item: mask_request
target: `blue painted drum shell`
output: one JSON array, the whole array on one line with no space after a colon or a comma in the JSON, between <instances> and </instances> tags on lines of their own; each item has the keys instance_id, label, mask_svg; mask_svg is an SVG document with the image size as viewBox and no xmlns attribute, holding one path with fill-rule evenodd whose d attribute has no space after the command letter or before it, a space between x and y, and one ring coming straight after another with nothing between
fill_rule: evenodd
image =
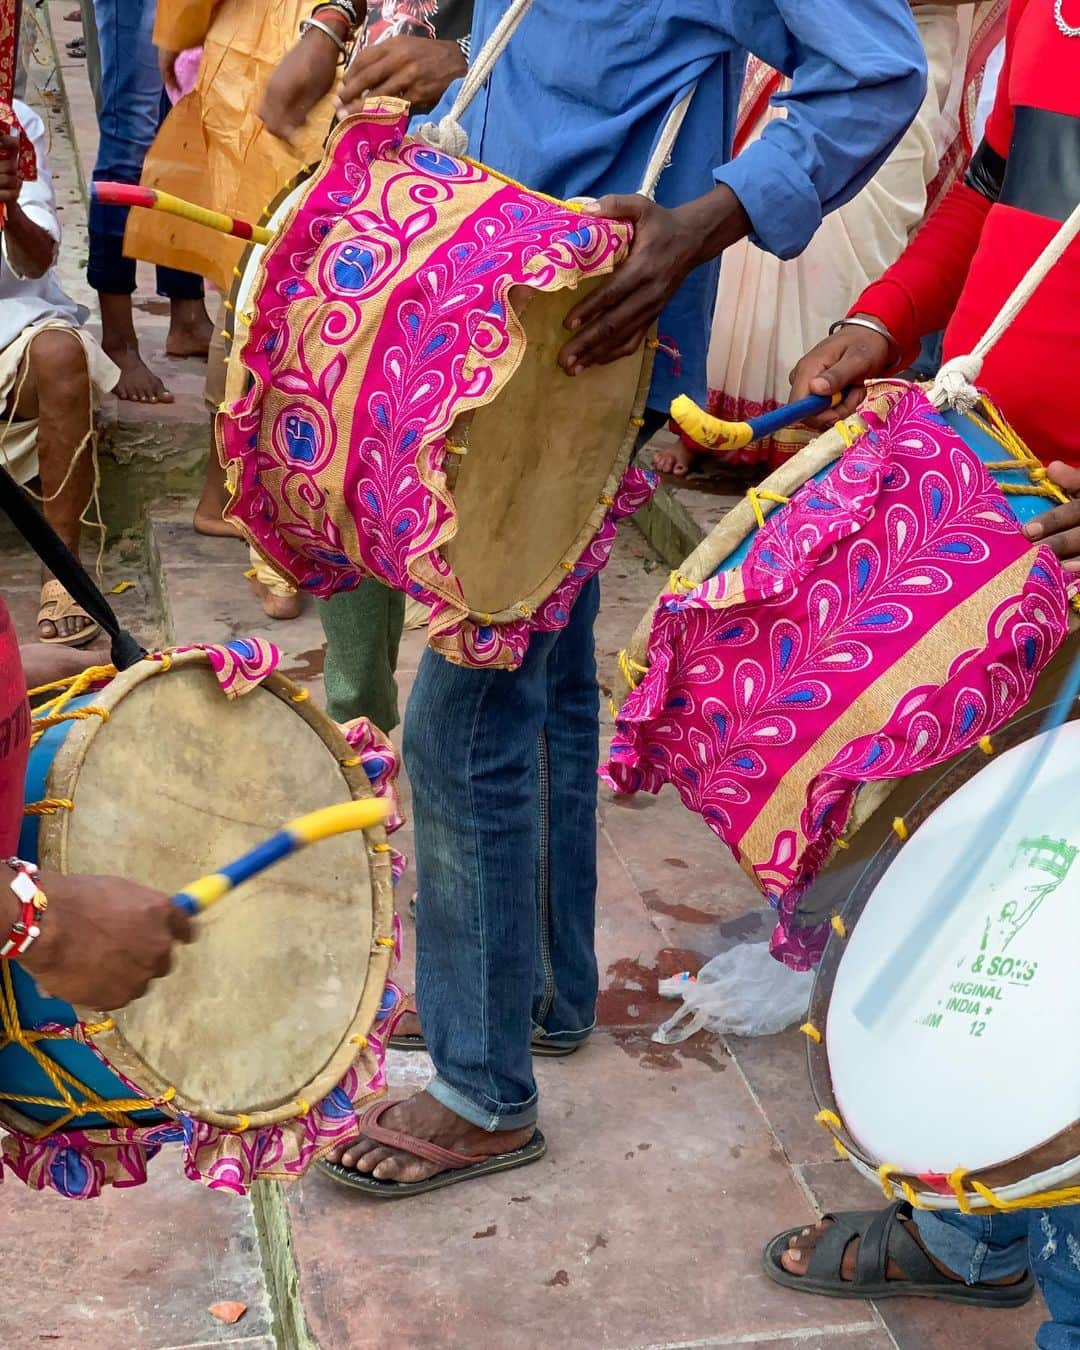
<instances>
[{"instance_id":1,"label":"blue painted drum shell","mask_svg":"<svg viewBox=\"0 0 1080 1350\"><path fill-rule=\"evenodd\" d=\"M91 1047L72 1040L49 1041L48 1055L104 1100L130 1100L137 1094L103 1062ZM62 1000L43 996L32 977L15 962L10 963L14 991L22 1025L39 1027L48 1022L71 1027L80 1021L73 1006ZM0 1051L0 1094L57 1097L55 1085L34 1059L21 1047L9 1045ZM31 750L26 775L24 800L30 804L51 795L47 779L56 753L75 723L68 721L48 728ZM28 861L37 861L41 817L25 815L19 841L19 856ZM53 1122L66 1113L62 1108L21 1103L9 1103L10 1108L34 1122ZM69 1123L70 1129L106 1127L113 1123L98 1115L86 1114ZM162 1123L169 1118L151 1106L145 1111L128 1113L131 1120L144 1124ZM96 703L97 696L92 694L71 700L67 707L73 710Z\"/></svg>"}]
</instances>

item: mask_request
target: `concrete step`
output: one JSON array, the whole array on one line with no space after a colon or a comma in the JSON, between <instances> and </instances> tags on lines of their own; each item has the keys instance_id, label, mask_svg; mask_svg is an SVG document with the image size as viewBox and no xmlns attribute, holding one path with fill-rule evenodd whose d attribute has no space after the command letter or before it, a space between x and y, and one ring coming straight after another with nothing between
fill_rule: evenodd
<instances>
[{"instance_id":1,"label":"concrete step","mask_svg":"<svg viewBox=\"0 0 1080 1350\"><path fill-rule=\"evenodd\" d=\"M286 622L268 619L244 573L250 565L248 549L240 539L207 537L195 533L191 525L195 496L171 496L151 502L146 515L147 548L168 642L175 645L198 642L223 643L239 637L257 637L274 642L283 652L282 672L308 686L321 701L324 638L313 600L305 599L301 616Z\"/></svg>"}]
</instances>

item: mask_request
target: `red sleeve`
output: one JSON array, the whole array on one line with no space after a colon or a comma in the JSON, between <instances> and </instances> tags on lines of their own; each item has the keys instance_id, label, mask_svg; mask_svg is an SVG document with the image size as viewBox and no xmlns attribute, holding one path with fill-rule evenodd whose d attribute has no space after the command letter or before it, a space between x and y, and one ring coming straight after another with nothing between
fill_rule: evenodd
<instances>
[{"instance_id":1,"label":"red sleeve","mask_svg":"<svg viewBox=\"0 0 1080 1350\"><path fill-rule=\"evenodd\" d=\"M902 349L903 364L910 364L917 356L921 337L945 329L957 305L991 205L989 200L960 181L950 191L896 263L862 293L849 312L871 314L888 328ZM1005 55L991 114L984 135L991 149L1005 159L1012 138L1013 112L1009 91L1013 35L1027 0L1012 0L1008 17Z\"/></svg>"},{"instance_id":2,"label":"red sleeve","mask_svg":"<svg viewBox=\"0 0 1080 1350\"><path fill-rule=\"evenodd\" d=\"M912 243L879 281L866 288L848 313L867 313L887 326L901 348L905 366L915 359L922 336L945 329L956 307L991 204L986 197L960 181L954 185Z\"/></svg>"}]
</instances>

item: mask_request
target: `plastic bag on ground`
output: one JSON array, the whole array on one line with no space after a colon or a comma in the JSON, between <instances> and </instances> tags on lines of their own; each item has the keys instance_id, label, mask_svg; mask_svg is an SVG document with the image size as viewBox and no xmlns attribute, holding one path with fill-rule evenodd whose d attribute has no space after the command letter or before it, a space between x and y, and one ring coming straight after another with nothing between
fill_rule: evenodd
<instances>
[{"instance_id":1,"label":"plastic bag on ground","mask_svg":"<svg viewBox=\"0 0 1080 1350\"><path fill-rule=\"evenodd\" d=\"M683 975L660 981L660 995L682 999L680 1008L658 1028L651 1039L662 1044L680 1043L702 1029L722 1034L753 1036L776 1034L806 1017L815 972L795 972L769 954L768 941L734 945L710 960L693 979Z\"/></svg>"}]
</instances>

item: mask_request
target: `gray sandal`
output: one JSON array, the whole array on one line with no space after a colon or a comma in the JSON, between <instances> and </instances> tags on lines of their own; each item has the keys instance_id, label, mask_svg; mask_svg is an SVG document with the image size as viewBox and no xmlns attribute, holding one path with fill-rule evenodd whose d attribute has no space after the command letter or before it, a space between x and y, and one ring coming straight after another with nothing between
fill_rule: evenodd
<instances>
[{"instance_id":1,"label":"gray sandal","mask_svg":"<svg viewBox=\"0 0 1080 1350\"><path fill-rule=\"evenodd\" d=\"M1015 1308L1026 1304L1034 1294L1035 1282L1030 1270L1019 1282L1006 1285L965 1285L941 1273L901 1221L911 1217L911 1206L899 1200L882 1211L849 1211L825 1216L832 1224L814 1246L804 1277L792 1274L781 1266L781 1256L788 1250L790 1238L803 1236L804 1228L794 1228L781 1233L766 1245L763 1255L764 1271L772 1281L790 1289L841 1299L879 1300L896 1297L923 1297L984 1307ZM842 1277L842 1259L850 1241L859 1239L854 1279L848 1280ZM903 1279L888 1279L885 1273L891 1259L906 1273Z\"/></svg>"}]
</instances>

